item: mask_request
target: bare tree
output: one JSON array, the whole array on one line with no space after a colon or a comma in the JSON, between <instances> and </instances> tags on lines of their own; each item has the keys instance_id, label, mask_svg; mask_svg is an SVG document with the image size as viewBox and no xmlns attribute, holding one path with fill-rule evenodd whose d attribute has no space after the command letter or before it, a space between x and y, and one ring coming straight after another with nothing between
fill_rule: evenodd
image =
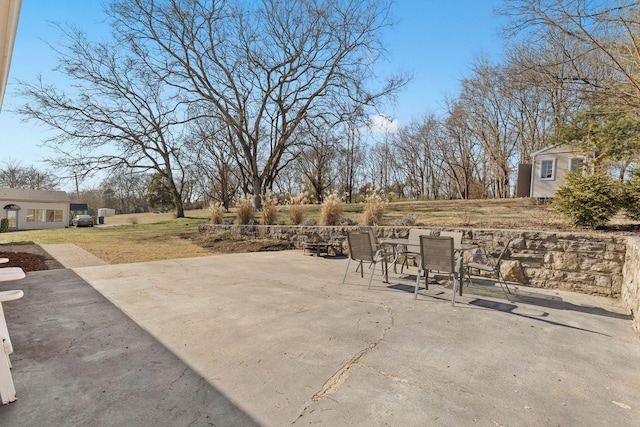
<instances>
[{"instance_id":1,"label":"bare tree","mask_svg":"<svg viewBox=\"0 0 640 427\"><path fill-rule=\"evenodd\" d=\"M524 40L510 43L507 52L507 61L505 67L512 93L516 100L517 114L521 129L521 162L530 162L530 153L559 140L562 129L570 119L573 112L580 108L584 101L581 91L576 90L572 77L584 72L575 70L578 65L574 62L567 62L567 57L578 56L580 48L566 36L555 31L547 31L538 36L540 42L534 43Z\"/></svg>"},{"instance_id":2,"label":"bare tree","mask_svg":"<svg viewBox=\"0 0 640 427\"><path fill-rule=\"evenodd\" d=\"M498 198L505 198L510 196L510 182L512 170L515 163L514 154L517 154L519 131L513 124L511 115L515 107L514 99L510 94L503 67L490 65L485 58L480 58L473 67L474 75L463 80L459 106L467 110L466 116L469 120L470 128L481 143L490 167L485 171L489 179L489 187L491 195Z\"/></svg>"},{"instance_id":3,"label":"bare tree","mask_svg":"<svg viewBox=\"0 0 640 427\"><path fill-rule=\"evenodd\" d=\"M357 118L353 117L346 121L341 125L339 155L337 163L337 186L344 196L346 202L351 203L354 201L355 191L362 183L360 179L360 171L364 162L365 150L361 132L358 126L358 122Z\"/></svg>"},{"instance_id":4,"label":"bare tree","mask_svg":"<svg viewBox=\"0 0 640 427\"><path fill-rule=\"evenodd\" d=\"M104 180L100 186L102 190L105 207L115 208L118 213L124 213L145 212L149 210L145 199L146 189L150 176L143 173L135 173L128 169L120 169L113 172L108 178Z\"/></svg>"},{"instance_id":5,"label":"bare tree","mask_svg":"<svg viewBox=\"0 0 640 427\"><path fill-rule=\"evenodd\" d=\"M484 186L478 192L478 185L481 181L480 173L481 153L481 144L470 127L466 109L459 105L457 101L448 101L448 115L445 121L445 134L441 140L440 151L443 157L443 161L446 166L446 172L450 178L450 197L466 199L485 197Z\"/></svg>"},{"instance_id":6,"label":"bare tree","mask_svg":"<svg viewBox=\"0 0 640 427\"><path fill-rule=\"evenodd\" d=\"M306 127L306 133L297 136L303 140L303 148L297 157L295 169L298 176L303 177L310 188L310 193L318 203L322 203L324 199L324 195L331 190L337 177L335 173L338 153L338 142L337 137L330 128L321 125L317 127L310 124Z\"/></svg>"},{"instance_id":7,"label":"bare tree","mask_svg":"<svg viewBox=\"0 0 640 427\"><path fill-rule=\"evenodd\" d=\"M182 130L185 124L184 105L177 90L156 78L156 71L149 68L146 53L123 41L118 44L92 43L78 30L61 28L67 44L56 49L59 57L58 70L74 82L70 94L40 80L35 83L20 81L20 93L31 101L16 110L28 120L40 121L59 132L45 142L59 152L60 157L50 161L56 166L81 175L101 170L125 167L142 171L151 170L162 176L169 187L178 218L184 216L182 196L183 176Z\"/></svg>"},{"instance_id":8,"label":"bare tree","mask_svg":"<svg viewBox=\"0 0 640 427\"><path fill-rule=\"evenodd\" d=\"M60 183L60 178L48 171L44 170L39 170L33 166L24 166L18 161L8 159L3 161L0 167L0 187L42 190L55 190Z\"/></svg>"},{"instance_id":9,"label":"bare tree","mask_svg":"<svg viewBox=\"0 0 640 427\"><path fill-rule=\"evenodd\" d=\"M546 47L564 54L559 62L545 64L556 68L561 62L566 72L561 76L565 83L571 85L574 90L594 96L603 96L611 102L636 108L640 107L640 75L637 71L640 67L640 1L620 2L597 2L586 0L505 0L504 6L499 12L511 19L505 30L508 36L524 35L530 43L536 43L543 34ZM556 37L550 38L550 33Z\"/></svg>"},{"instance_id":10,"label":"bare tree","mask_svg":"<svg viewBox=\"0 0 640 427\"><path fill-rule=\"evenodd\" d=\"M221 203L225 209L229 209L233 200L239 193L241 186L241 175L238 171L237 160L234 156L235 152L232 148L234 137L232 130L221 121L199 119L192 122L191 131L192 139L187 142L187 150L192 163L198 171L196 177L206 202L213 201Z\"/></svg>"},{"instance_id":11,"label":"bare tree","mask_svg":"<svg viewBox=\"0 0 640 427\"><path fill-rule=\"evenodd\" d=\"M392 77L380 85L375 81L373 67L383 51L380 38L382 30L390 25L388 0L266 0L249 4L240 1L170 0L115 0L109 10L124 40L131 41L138 50L150 53L144 56L150 68L156 70L156 78L169 83L211 112L210 120L222 120L233 132L232 149L247 192L258 195L271 188L279 171L295 158L300 140L293 137L299 126L309 119L321 118L330 123L337 123L356 109L374 107L401 88L408 80L403 76Z\"/></svg>"},{"instance_id":12,"label":"bare tree","mask_svg":"<svg viewBox=\"0 0 640 427\"><path fill-rule=\"evenodd\" d=\"M439 141L442 137L441 132L441 124L433 114L427 114L422 120L410 123L407 127L403 127L398 133L394 143L397 156L397 169L403 171L409 197L414 199L433 198L438 198L442 192L442 169L436 152L440 146Z\"/></svg>"}]
</instances>

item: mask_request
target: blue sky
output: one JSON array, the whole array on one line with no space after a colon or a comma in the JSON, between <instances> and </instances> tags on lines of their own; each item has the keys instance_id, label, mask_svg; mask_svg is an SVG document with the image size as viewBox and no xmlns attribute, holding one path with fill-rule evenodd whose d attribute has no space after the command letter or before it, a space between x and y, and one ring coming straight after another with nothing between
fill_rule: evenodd
<instances>
[{"instance_id":1,"label":"blue sky","mask_svg":"<svg viewBox=\"0 0 640 427\"><path fill-rule=\"evenodd\" d=\"M456 97L460 79L469 75L472 62L481 52L496 62L501 59L502 41L497 37L501 20L493 14L494 8L502 4L502 0L462 0L452 1L430 0L396 0L392 11L398 23L387 35L387 63L381 65L381 70L410 72L414 78L403 92L398 95L396 105L389 106L385 114L397 120L401 126L428 113L443 114L445 96ZM55 56L47 43L55 44L58 33L47 21L73 24L96 39L109 30L105 24L101 0L23 0L4 104L0 113L0 145L3 153L2 160L9 159L20 162L23 166L32 165L43 169L47 167L41 160L52 156L52 152L40 146L47 133L46 129L32 123L24 123L9 110L21 101L13 95L16 79L33 80L41 72L45 82L53 83L50 70L55 66Z\"/></svg>"}]
</instances>

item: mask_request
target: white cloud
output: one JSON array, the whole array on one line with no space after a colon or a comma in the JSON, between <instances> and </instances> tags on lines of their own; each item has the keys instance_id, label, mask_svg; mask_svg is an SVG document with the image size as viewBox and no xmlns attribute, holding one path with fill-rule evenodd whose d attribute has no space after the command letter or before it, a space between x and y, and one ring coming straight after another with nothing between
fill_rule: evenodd
<instances>
[{"instance_id":1,"label":"white cloud","mask_svg":"<svg viewBox=\"0 0 640 427\"><path fill-rule=\"evenodd\" d=\"M397 119L390 118L381 114L369 117L369 132L372 134L385 134L389 133L392 134L397 132L400 126L400 125Z\"/></svg>"}]
</instances>

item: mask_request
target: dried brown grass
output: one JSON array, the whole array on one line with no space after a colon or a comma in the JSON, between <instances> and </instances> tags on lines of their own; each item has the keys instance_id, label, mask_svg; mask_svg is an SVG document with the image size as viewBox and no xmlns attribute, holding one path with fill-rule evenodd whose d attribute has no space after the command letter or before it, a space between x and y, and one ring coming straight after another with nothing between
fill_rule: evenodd
<instances>
[{"instance_id":1,"label":"dried brown grass","mask_svg":"<svg viewBox=\"0 0 640 427\"><path fill-rule=\"evenodd\" d=\"M338 195L334 193L327 196L322 204L321 208L319 225L329 226L338 225L342 219L343 213L342 201Z\"/></svg>"}]
</instances>

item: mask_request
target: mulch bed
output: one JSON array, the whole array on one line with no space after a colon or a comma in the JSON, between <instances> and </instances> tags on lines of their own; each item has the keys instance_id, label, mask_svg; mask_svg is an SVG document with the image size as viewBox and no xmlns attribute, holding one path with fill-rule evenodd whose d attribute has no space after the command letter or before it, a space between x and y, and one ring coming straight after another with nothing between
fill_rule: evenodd
<instances>
[{"instance_id":1,"label":"mulch bed","mask_svg":"<svg viewBox=\"0 0 640 427\"><path fill-rule=\"evenodd\" d=\"M233 253L260 252L289 250L297 248L293 243L286 241L258 240L241 240L230 238L223 236L209 235L205 233L190 233L181 235L182 238L187 239L194 243L214 253L220 253L224 254Z\"/></svg>"},{"instance_id":2,"label":"mulch bed","mask_svg":"<svg viewBox=\"0 0 640 427\"><path fill-rule=\"evenodd\" d=\"M54 269L65 268L54 259L45 251L39 246L33 243L24 243L22 244L4 244L0 245L0 258L8 258L10 261L4 264L0 264L0 268L7 267L21 267L25 272L40 271Z\"/></svg>"}]
</instances>

